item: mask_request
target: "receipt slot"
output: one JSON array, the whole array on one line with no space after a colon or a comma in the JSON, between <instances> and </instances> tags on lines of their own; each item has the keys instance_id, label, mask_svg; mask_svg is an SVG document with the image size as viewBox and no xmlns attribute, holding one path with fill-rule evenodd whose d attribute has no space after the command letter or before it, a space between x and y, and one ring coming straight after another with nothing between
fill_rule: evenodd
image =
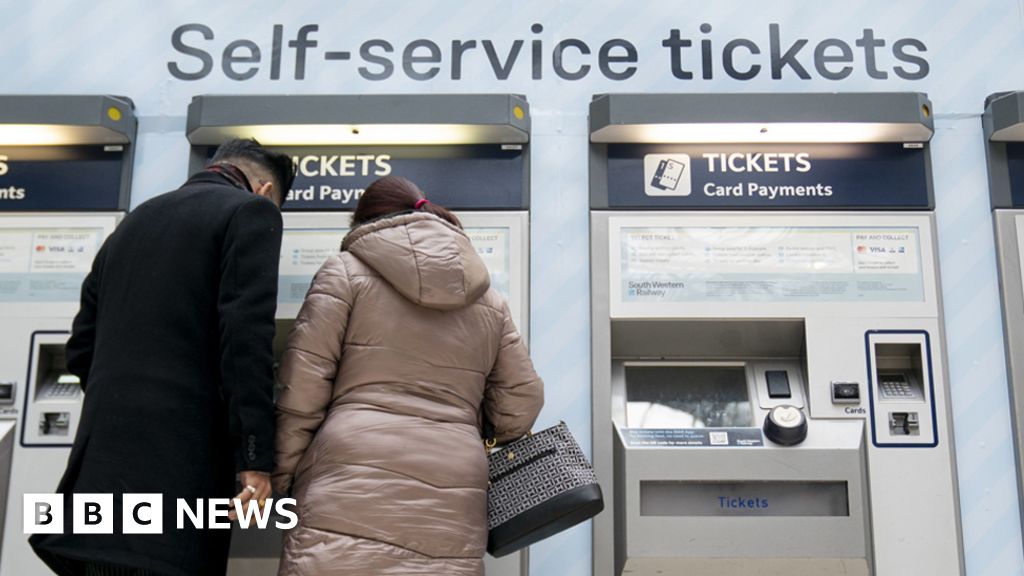
<instances>
[{"instance_id":1,"label":"receipt slot","mask_svg":"<svg viewBox=\"0 0 1024 576\"><path fill-rule=\"evenodd\" d=\"M289 332L314 275L323 262L338 251L350 224L350 217L364 189L377 178L391 174L413 180L431 200L454 211L489 270L492 285L508 299L513 318L525 338L528 332L529 211L529 107L524 97L513 95L433 95L197 96L189 106L187 135L192 146L190 170L198 170L208 161L219 144L233 137L254 137L266 146L291 155L298 172L284 209L284 231L280 261L275 356L280 359ZM276 574L281 550L281 532L270 530L235 530L228 573L248 576ZM528 551L499 559L485 558L488 576L516 576L528 574Z\"/></svg>"},{"instance_id":2,"label":"receipt slot","mask_svg":"<svg viewBox=\"0 0 1024 576\"><path fill-rule=\"evenodd\" d=\"M1014 438L1019 493L1024 499L1024 277L1024 160L1024 92L995 93L988 97L982 119L986 144L991 206L993 213L1003 319L1007 368L1012 405L1011 416Z\"/></svg>"},{"instance_id":3,"label":"receipt slot","mask_svg":"<svg viewBox=\"0 0 1024 576\"><path fill-rule=\"evenodd\" d=\"M64 348L79 304L81 284L104 240L114 229L128 207L136 125L132 102L122 97L100 96L0 96L0 315L4 322L0 337L0 490L3 524L0 530L0 574L39 575L51 573L29 548L22 524L23 494L53 492L63 474L79 420L83 395L78 380L66 372Z\"/></svg>"},{"instance_id":4,"label":"receipt slot","mask_svg":"<svg viewBox=\"0 0 1024 576\"><path fill-rule=\"evenodd\" d=\"M590 108L591 277L594 463L609 505L593 524L594 575L682 574L727 576L753 574L963 575L963 566L928 150L932 130L930 102L921 94L872 94L618 95L595 96Z\"/></svg>"}]
</instances>

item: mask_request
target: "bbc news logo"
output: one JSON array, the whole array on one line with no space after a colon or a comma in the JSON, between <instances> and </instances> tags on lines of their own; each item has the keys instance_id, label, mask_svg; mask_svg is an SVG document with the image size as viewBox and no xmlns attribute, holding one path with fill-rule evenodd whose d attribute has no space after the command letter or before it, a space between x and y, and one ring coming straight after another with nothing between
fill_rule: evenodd
<instances>
[{"instance_id":1,"label":"bbc news logo","mask_svg":"<svg viewBox=\"0 0 1024 576\"><path fill-rule=\"evenodd\" d=\"M64 532L66 512L70 513L72 521L72 532L76 534L114 534L115 522L114 498L112 494L76 494L72 497L72 511L66 511L64 496L60 494L23 494L23 530L24 534L60 534ZM292 498L268 499L261 509L254 500L244 504L237 500L225 498L190 501L178 498L175 505L175 525L178 530L186 529L186 525L198 529L231 529L233 524L228 518L231 511L237 513L238 525L243 529L255 528L265 529L273 523L274 528L286 530L297 526L296 500ZM121 498L120 534L162 534L164 527L164 500L162 494L124 494Z\"/></svg>"}]
</instances>

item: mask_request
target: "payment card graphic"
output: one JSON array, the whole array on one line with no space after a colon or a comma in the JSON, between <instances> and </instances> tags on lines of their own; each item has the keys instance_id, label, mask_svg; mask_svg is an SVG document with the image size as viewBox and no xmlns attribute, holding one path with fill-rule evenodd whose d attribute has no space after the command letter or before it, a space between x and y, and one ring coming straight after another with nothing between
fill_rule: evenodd
<instances>
[{"instance_id":1,"label":"payment card graphic","mask_svg":"<svg viewBox=\"0 0 1024 576\"><path fill-rule=\"evenodd\" d=\"M688 196L691 192L690 159L687 154L649 154L644 157L645 193L649 196Z\"/></svg>"}]
</instances>

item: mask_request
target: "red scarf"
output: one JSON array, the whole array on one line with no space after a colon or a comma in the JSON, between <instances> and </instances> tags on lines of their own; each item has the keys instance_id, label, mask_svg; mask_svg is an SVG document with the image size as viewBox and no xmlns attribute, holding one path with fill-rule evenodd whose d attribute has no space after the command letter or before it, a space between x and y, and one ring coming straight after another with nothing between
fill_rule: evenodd
<instances>
[{"instance_id":1,"label":"red scarf","mask_svg":"<svg viewBox=\"0 0 1024 576\"><path fill-rule=\"evenodd\" d=\"M216 173L222 175L237 187L252 193L254 192L247 177L241 169L229 163L223 163L223 162L206 167L206 171Z\"/></svg>"}]
</instances>

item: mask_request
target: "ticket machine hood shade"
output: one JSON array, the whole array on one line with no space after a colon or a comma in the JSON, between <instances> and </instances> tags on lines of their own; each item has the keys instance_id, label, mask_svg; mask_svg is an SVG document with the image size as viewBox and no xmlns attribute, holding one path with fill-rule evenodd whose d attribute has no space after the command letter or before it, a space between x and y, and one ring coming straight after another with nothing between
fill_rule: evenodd
<instances>
[{"instance_id":1,"label":"ticket machine hood shade","mask_svg":"<svg viewBox=\"0 0 1024 576\"><path fill-rule=\"evenodd\" d=\"M0 146L11 146L120 145L130 144L134 141L137 124L133 102L128 98L116 96L73 96L51 95L39 96L20 95L16 96L0 96Z\"/></svg>"},{"instance_id":2,"label":"ticket machine hood shade","mask_svg":"<svg viewBox=\"0 0 1024 576\"><path fill-rule=\"evenodd\" d=\"M859 94L810 93L806 94L608 94L596 96L591 105L590 126L592 143L820 143L909 142L928 142L934 131L931 103L923 93L865 93Z\"/></svg>"}]
</instances>

